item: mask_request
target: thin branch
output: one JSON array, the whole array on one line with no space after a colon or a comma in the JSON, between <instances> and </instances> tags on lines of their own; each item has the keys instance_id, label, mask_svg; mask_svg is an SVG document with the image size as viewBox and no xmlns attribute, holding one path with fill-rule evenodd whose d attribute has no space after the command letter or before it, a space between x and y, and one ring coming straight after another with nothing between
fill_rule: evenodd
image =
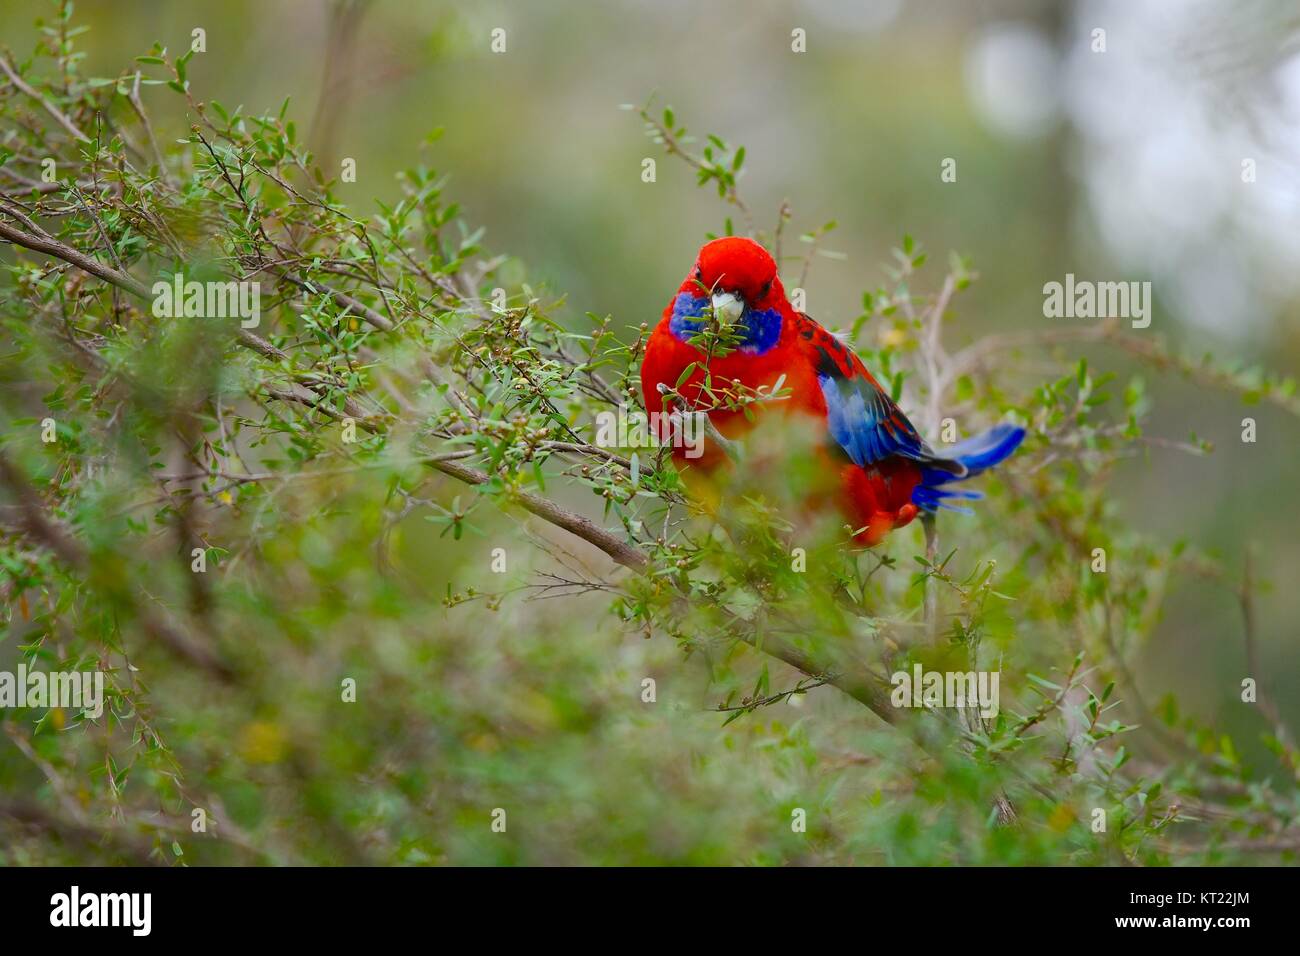
<instances>
[{"instance_id":1,"label":"thin branch","mask_svg":"<svg viewBox=\"0 0 1300 956\"><path fill-rule=\"evenodd\" d=\"M76 539L67 533L62 526L50 517L36 492L27 478L4 451L0 449L0 483L7 487L19 505L23 527L30 537L50 550L65 565L84 579L90 577L93 567L91 556ZM163 616L159 610L119 587L112 592L131 606L143 630L174 654L224 683L235 680L235 670L206 647L198 643Z\"/></svg>"},{"instance_id":2,"label":"thin branch","mask_svg":"<svg viewBox=\"0 0 1300 956\"><path fill-rule=\"evenodd\" d=\"M142 74L138 69L135 73L128 100L144 128L155 161L159 169L159 175L168 179L168 169L163 155L156 140L152 125L145 110L140 94L140 89Z\"/></svg>"},{"instance_id":3,"label":"thin branch","mask_svg":"<svg viewBox=\"0 0 1300 956\"><path fill-rule=\"evenodd\" d=\"M764 697L756 699L745 698L739 705L731 706L720 706L710 709L716 712L752 712L756 709L778 703L798 694L804 693L817 687L832 684L835 679L834 674L821 677L805 677L798 682L795 687Z\"/></svg>"},{"instance_id":4,"label":"thin branch","mask_svg":"<svg viewBox=\"0 0 1300 956\"><path fill-rule=\"evenodd\" d=\"M934 644L937 634L938 600L938 583L931 574L926 574L924 582L924 623L927 641ZM925 539L925 558L932 568L938 557L938 537L935 514L927 512L920 515Z\"/></svg>"},{"instance_id":5,"label":"thin branch","mask_svg":"<svg viewBox=\"0 0 1300 956\"><path fill-rule=\"evenodd\" d=\"M1243 639L1245 646L1248 673L1255 681L1256 701L1273 728L1275 736L1284 749L1284 758L1294 772L1297 768L1297 755L1281 712L1265 685L1258 656L1256 636L1256 616L1254 604L1254 562L1253 547L1248 544L1245 552L1243 575L1237 594L1243 621Z\"/></svg>"},{"instance_id":6,"label":"thin branch","mask_svg":"<svg viewBox=\"0 0 1300 956\"><path fill-rule=\"evenodd\" d=\"M88 143L92 141L67 116L36 90L24 81L13 68L4 54L0 52L0 68L19 91L35 100L67 131L77 140Z\"/></svg>"},{"instance_id":7,"label":"thin branch","mask_svg":"<svg viewBox=\"0 0 1300 956\"><path fill-rule=\"evenodd\" d=\"M0 220L0 238L28 249L58 258L125 291L144 301L152 301L152 295L148 287L133 277L93 258L66 244L50 237L26 233ZM353 418L365 429L372 432L378 430L376 423L350 396L344 398L342 412L330 405L320 393L296 383L285 386L269 386L268 391L276 398L305 405L318 410L333 419ZM289 355L250 330L240 327L235 334L240 344L274 361L287 363L291 362Z\"/></svg>"},{"instance_id":8,"label":"thin branch","mask_svg":"<svg viewBox=\"0 0 1300 956\"><path fill-rule=\"evenodd\" d=\"M1012 350L1070 343L1102 343L1118 347L1139 359L1162 370L1176 372L1199 384L1238 393L1246 389L1229 373L1206 365L1195 363L1168 351L1157 339L1122 331L1117 320L1107 319L1097 324L1083 328L1067 328L987 336L954 356L940 380L940 391L946 393L961 376L977 371L998 354ZM1300 396L1272 388L1260 389L1261 399L1267 401L1300 418Z\"/></svg>"},{"instance_id":9,"label":"thin branch","mask_svg":"<svg viewBox=\"0 0 1300 956\"><path fill-rule=\"evenodd\" d=\"M509 497L531 513L579 537L598 548L619 564L637 571L646 570L650 561L643 552L585 517L562 507L551 501L526 491L515 491ZM432 467L470 485L482 485L491 480L491 476L480 470L449 460L430 461Z\"/></svg>"}]
</instances>

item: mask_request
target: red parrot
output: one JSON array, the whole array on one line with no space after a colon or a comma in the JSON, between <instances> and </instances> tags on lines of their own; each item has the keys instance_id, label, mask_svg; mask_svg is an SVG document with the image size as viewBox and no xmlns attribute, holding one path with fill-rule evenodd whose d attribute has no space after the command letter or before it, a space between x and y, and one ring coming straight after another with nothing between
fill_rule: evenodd
<instances>
[{"instance_id":1,"label":"red parrot","mask_svg":"<svg viewBox=\"0 0 1300 956\"><path fill-rule=\"evenodd\" d=\"M976 475L1008 458L1024 439L1024 428L1004 423L941 454L932 449L857 356L807 315L795 311L786 297L773 257L757 242L742 237L726 237L707 242L649 338L640 375L645 405L650 414L666 412L659 386L675 389L693 407L712 405L701 391L706 363L715 389L774 387L779 381L790 397L782 401L749 406L756 414L752 423L740 409L714 408L708 411L711 423L727 438L739 437L771 413L807 416L825 436L823 465L836 488L836 498L858 541L871 547L893 529L907 525L921 511L964 510L945 503L945 499L980 497L978 493L947 488L946 484ZM690 341L707 328L728 329L728 352L709 356ZM693 466L712 470L726 461L725 456L707 451ZM693 362L694 370L679 387L678 380ZM674 448L674 458L685 463L684 449Z\"/></svg>"}]
</instances>

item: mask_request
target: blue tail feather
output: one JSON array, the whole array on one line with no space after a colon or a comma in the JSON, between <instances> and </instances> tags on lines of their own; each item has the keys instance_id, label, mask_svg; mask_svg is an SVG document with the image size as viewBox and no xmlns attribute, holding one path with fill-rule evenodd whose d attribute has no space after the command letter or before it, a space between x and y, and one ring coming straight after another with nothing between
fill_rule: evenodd
<instances>
[{"instance_id":1,"label":"blue tail feather","mask_svg":"<svg viewBox=\"0 0 1300 956\"><path fill-rule=\"evenodd\" d=\"M913 491L912 502L924 511L933 512L941 509L970 514L969 509L947 503L946 499L960 499L973 500L982 497L979 493L942 487L948 484L973 477L1001 463L1011 456L1022 442L1026 434L1024 428L1003 422L980 435L959 443L945 450L944 458L957 462L965 467L966 473L960 477L940 468L922 467L921 483Z\"/></svg>"},{"instance_id":2,"label":"blue tail feather","mask_svg":"<svg viewBox=\"0 0 1300 956\"><path fill-rule=\"evenodd\" d=\"M953 490L922 485L918 485L914 490L912 496L912 502L923 510L932 512L940 510L946 510L966 514L972 514L971 509L964 507L947 503L947 499L972 500L982 499L983 495L978 492L959 490Z\"/></svg>"}]
</instances>

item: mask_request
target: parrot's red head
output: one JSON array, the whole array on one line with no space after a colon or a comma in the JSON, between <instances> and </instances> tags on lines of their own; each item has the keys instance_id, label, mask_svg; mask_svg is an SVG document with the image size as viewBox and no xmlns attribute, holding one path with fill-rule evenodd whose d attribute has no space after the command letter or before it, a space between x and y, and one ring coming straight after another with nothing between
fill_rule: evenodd
<instances>
[{"instance_id":1,"label":"parrot's red head","mask_svg":"<svg viewBox=\"0 0 1300 956\"><path fill-rule=\"evenodd\" d=\"M730 294L744 307L757 310L776 307L784 300L784 292L780 284L774 259L757 241L743 237L724 237L708 242L701 248L695 263L682 286L681 291L711 295Z\"/></svg>"},{"instance_id":2,"label":"parrot's red head","mask_svg":"<svg viewBox=\"0 0 1300 956\"><path fill-rule=\"evenodd\" d=\"M690 341L710 320L734 330L742 352L761 354L775 346L780 337L784 317L791 311L781 284L774 259L759 243L743 237L724 237L705 244L665 315L671 333L682 341Z\"/></svg>"}]
</instances>

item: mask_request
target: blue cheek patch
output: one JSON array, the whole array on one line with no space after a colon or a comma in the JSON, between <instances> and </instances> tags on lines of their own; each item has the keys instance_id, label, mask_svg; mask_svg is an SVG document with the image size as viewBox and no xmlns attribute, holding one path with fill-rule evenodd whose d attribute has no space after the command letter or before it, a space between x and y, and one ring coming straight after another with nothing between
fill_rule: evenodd
<instances>
[{"instance_id":1,"label":"blue cheek patch","mask_svg":"<svg viewBox=\"0 0 1300 956\"><path fill-rule=\"evenodd\" d=\"M706 323L703 317L708 301L705 297L696 297L686 292L681 292L676 296L670 321L670 330L677 339L684 341L699 333Z\"/></svg>"},{"instance_id":2,"label":"blue cheek patch","mask_svg":"<svg viewBox=\"0 0 1300 956\"><path fill-rule=\"evenodd\" d=\"M776 345L780 338L782 323L780 312L774 309L745 313L740 351L746 354L757 355L765 353ZM681 291L674 301L669 328L673 336L684 343L699 333L707 324L705 314L709 299Z\"/></svg>"},{"instance_id":3,"label":"blue cheek patch","mask_svg":"<svg viewBox=\"0 0 1300 956\"><path fill-rule=\"evenodd\" d=\"M749 354L762 354L776 346L780 338L782 323L781 313L775 309L749 312L745 318L747 329L745 341L740 350Z\"/></svg>"}]
</instances>

